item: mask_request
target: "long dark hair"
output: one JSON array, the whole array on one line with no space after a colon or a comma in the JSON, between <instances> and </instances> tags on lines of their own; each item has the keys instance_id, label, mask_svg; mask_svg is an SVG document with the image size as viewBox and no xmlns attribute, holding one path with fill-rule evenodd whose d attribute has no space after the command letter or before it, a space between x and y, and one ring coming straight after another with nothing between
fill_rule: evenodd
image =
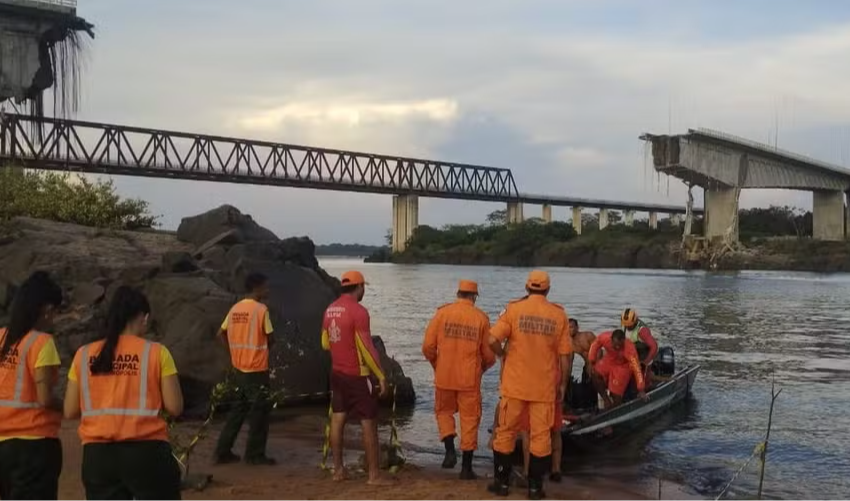
<instances>
[{"instance_id":1,"label":"long dark hair","mask_svg":"<svg viewBox=\"0 0 850 501\"><path fill-rule=\"evenodd\" d=\"M150 314L150 307L147 299L141 292L127 286L121 286L116 291L110 303L104 332L102 338L105 342L100 352L90 366L92 374L107 374L112 372L115 353L119 338L129 323L140 315Z\"/></svg>"},{"instance_id":2,"label":"long dark hair","mask_svg":"<svg viewBox=\"0 0 850 501\"><path fill-rule=\"evenodd\" d=\"M57 307L62 304L62 289L50 277L46 271L36 271L22 284L14 297L11 309L10 320L0 352L0 359L5 358L11 349L36 326L45 306L51 305Z\"/></svg>"}]
</instances>

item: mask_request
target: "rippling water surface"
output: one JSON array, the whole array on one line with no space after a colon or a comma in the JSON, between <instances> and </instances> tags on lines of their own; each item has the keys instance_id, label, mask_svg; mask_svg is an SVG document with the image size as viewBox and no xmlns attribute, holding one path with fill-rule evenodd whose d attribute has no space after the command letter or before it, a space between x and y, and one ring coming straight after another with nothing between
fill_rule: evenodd
<instances>
[{"instance_id":1,"label":"rippling water surface","mask_svg":"<svg viewBox=\"0 0 850 501\"><path fill-rule=\"evenodd\" d=\"M553 284L551 299L564 305L583 328L597 332L617 326L620 308L632 305L650 325L661 343L675 346L678 367L698 362L702 367L694 389L695 401L679 407L607 454L570 458L569 471L572 475L608 475L639 481L660 478L681 482L697 495L714 498L763 437L766 427L773 374L783 391L777 402L765 480L765 495L774 498L846 498L850 491L850 275L746 272L727 274L706 274L699 272L609 270L549 269ZM350 267L363 270L370 284L364 304L371 310L373 333L384 337L391 355L396 356L416 386L419 401L413 413L405 419L400 436L410 450L422 455L440 453L433 413L432 369L419 352L425 327L436 307L452 300L458 278L478 280L482 292L478 304L494 320L508 300L522 295L526 269L487 267L364 264L356 261L327 259L321 265L336 276ZM483 378L484 414L480 437L481 454L486 454L487 431L497 397L497 370L492 370ZM753 496L759 479L755 461L733 486L731 497Z\"/></svg>"}]
</instances>

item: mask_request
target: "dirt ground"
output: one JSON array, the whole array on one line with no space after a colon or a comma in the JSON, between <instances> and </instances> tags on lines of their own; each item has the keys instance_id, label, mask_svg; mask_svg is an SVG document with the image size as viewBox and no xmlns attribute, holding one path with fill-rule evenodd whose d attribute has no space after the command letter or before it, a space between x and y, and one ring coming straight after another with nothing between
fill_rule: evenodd
<instances>
[{"instance_id":1,"label":"dirt ground","mask_svg":"<svg viewBox=\"0 0 850 501\"><path fill-rule=\"evenodd\" d=\"M199 443L190 459L190 474L212 474L212 482L202 491L188 489L183 491L184 499L488 499L493 497L485 489L492 476L492 466L483 459L475 468L480 477L477 481L463 482L457 479L458 468L452 471L441 470L437 464L417 464L411 460L394 476L395 486L381 488L366 486L364 472L357 471L362 450L355 427L349 425L346 438L346 465L354 471L350 479L340 483L333 482L329 474L320 468L324 424L320 417L303 416L272 424L267 451L278 460L277 466L248 466L243 464L211 466L212 452L220 425L212 427L208 436ZM645 486L616 485L609 479L572 479L567 475L561 484L547 483L545 488L549 499L654 499L658 494ZM82 448L76 433L77 422L67 422L63 427L64 468L60 481L59 499L84 499L84 491L80 479ZM668 485L661 497L682 499L683 494L677 486ZM526 499L525 489L513 489L510 499ZM234 452L240 453L244 447L244 430ZM192 425L184 425L180 432L192 434Z\"/></svg>"}]
</instances>

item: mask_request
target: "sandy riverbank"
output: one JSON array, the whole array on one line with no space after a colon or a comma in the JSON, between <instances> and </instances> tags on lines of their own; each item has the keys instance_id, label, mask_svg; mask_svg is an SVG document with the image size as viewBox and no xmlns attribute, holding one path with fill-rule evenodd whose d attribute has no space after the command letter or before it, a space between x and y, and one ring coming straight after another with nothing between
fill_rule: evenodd
<instances>
[{"instance_id":1,"label":"sandy riverbank","mask_svg":"<svg viewBox=\"0 0 850 501\"><path fill-rule=\"evenodd\" d=\"M340 484L332 482L329 475L320 469L323 422L319 416L301 416L274 423L270 434L269 452L280 464L272 467L250 467L245 465L211 466L212 449L219 427L214 425L209 436L198 445L191 459L191 472L213 474L213 482L203 491L186 490L183 494L185 499L487 499L493 497L485 490L493 471L484 459L475 467L480 477L478 481L462 482L456 479L457 469L448 473L435 464L421 464L413 460L395 475L396 485L388 488L367 487L362 473L355 473L351 479ZM572 478L568 475L562 484L547 484L547 493L551 499L653 499L657 497L657 486L620 484L605 475L595 478ZM76 435L76 423L70 422L63 425L64 466L60 484L59 499L81 499L85 494L80 481L80 471L82 450ZM347 456L347 465L355 468L362 452L356 428L350 427L346 442L351 451ZM666 483L661 497L682 499L685 493L676 485ZM525 499L525 491L517 488L510 498ZM243 435L237 443L236 452L244 448ZM193 425L188 424L183 427L189 432Z\"/></svg>"}]
</instances>

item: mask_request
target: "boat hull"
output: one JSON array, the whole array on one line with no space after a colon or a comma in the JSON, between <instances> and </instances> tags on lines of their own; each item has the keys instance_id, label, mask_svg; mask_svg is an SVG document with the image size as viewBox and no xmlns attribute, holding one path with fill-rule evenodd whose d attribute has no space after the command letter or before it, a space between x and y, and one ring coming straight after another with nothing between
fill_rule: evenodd
<instances>
[{"instance_id":1,"label":"boat hull","mask_svg":"<svg viewBox=\"0 0 850 501\"><path fill-rule=\"evenodd\" d=\"M675 374L668 380L647 393L647 400L635 399L609 410L591 415L584 416L562 428L562 436L565 444L587 447L607 442L614 438L620 437L632 430L639 428L655 417L688 398L700 367L694 364Z\"/></svg>"}]
</instances>

